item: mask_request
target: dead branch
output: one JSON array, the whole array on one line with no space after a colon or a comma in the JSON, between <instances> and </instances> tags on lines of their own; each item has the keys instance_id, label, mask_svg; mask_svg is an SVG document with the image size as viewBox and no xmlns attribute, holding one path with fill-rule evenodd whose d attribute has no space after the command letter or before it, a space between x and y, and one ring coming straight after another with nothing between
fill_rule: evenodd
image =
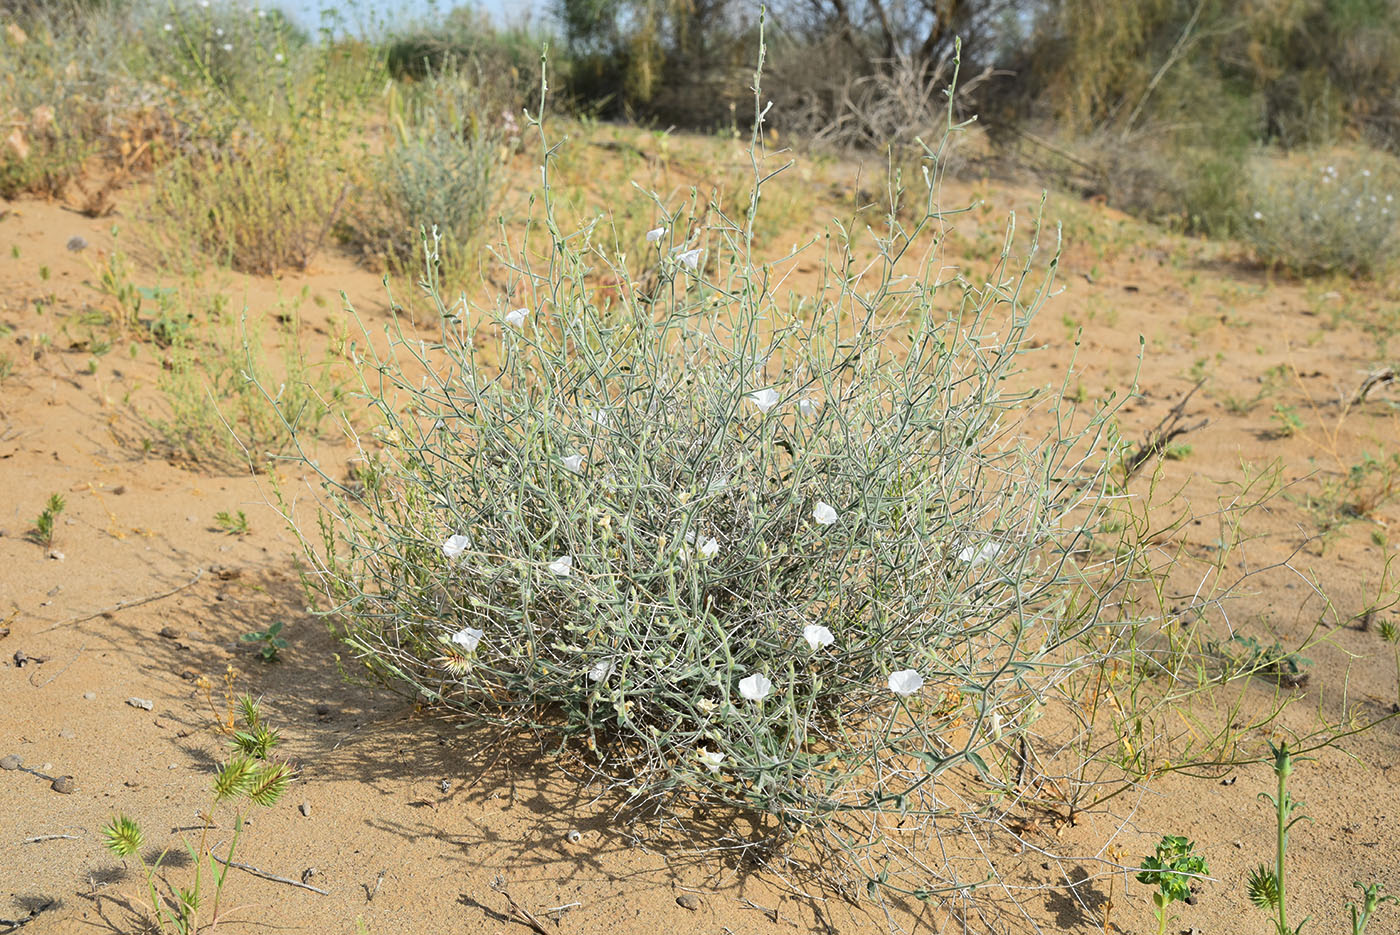
<instances>
[{"instance_id":1,"label":"dead branch","mask_svg":"<svg viewBox=\"0 0 1400 935\"><path fill-rule=\"evenodd\" d=\"M1199 422L1191 425L1184 424L1186 406L1194 394L1203 386L1205 381L1201 380L1194 385L1177 404L1172 407L1157 426L1148 432L1146 437L1139 447L1124 461L1124 470L1123 481L1125 485L1151 458L1161 455L1173 440L1189 432L1198 430L1209 424L1209 419L1203 419Z\"/></svg>"}]
</instances>

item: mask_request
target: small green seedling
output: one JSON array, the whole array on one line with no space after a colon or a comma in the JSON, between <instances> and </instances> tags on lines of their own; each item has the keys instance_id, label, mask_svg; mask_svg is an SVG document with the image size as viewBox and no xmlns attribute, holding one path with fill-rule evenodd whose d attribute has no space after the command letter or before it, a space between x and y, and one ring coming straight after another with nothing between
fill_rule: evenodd
<instances>
[{"instance_id":1,"label":"small green seedling","mask_svg":"<svg viewBox=\"0 0 1400 935\"><path fill-rule=\"evenodd\" d=\"M224 532L231 535L247 535L250 530L249 523L243 510L233 512L225 511L216 512L215 521L218 527Z\"/></svg>"},{"instance_id":2,"label":"small green seedling","mask_svg":"<svg viewBox=\"0 0 1400 935\"><path fill-rule=\"evenodd\" d=\"M50 497L46 505L36 519L34 525L33 540L47 548L52 548L57 518L65 510L66 503L63 497L57 493L53 493Z\"/></svg>"},{"instance_id":3,"label":"small green seedling","mask_svg":"<svg viewBox=\"0 0 1400 935\"><path fill-rule=\"evenodd\" d=\"M1364 886L1359 882L1354 882L1354 886L1362 890L1362 900L1360 905L1350 902L1346 904L1351 913L1352 935L1363 935L1371 917L1380 906L1386 903L1400 904L1400 897L1383 893L1384 888L1379 882Z\"/></svg>"},{"instance_id":4,"label":"small green seedling","mask_svg":"<svg viewBox=\"0 0 1400 935\"><path fill-rule=\"evenodd\" d=\"M1193 854L1194 844L1184 836L1165 835L1157 845L1155 855L1143 858L1142 869L1136 875L1137 881L1158 887L1152 894L1154 913L1158 921L1157 935L1164 935L1168 922L1168 906L1174 902L1187 900L1190 895L1190 879L1201 877L1209 872L1204 857Z\"/></svg>"},{"instance_id":5,"label":"small green seedling","mask_svg":"<svg viewBox=\"0 0 1400 935\"><path fill-rule=\"evenodd\" d=\"M246 633L241 636L242 642L262 643L259 653L264 662L271 663L277 660L279 651L287 647L288 643L278 635L285 624L281 621L274 621L266 630Z\"/></svg>"}]
</instances>

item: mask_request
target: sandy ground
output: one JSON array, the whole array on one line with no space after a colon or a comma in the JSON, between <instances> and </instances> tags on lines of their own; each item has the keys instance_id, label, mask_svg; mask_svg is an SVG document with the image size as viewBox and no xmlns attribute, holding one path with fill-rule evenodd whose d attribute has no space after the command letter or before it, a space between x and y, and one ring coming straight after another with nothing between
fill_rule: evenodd
<instances>
[{"instance_id":1,"label":"sandy ground","mask_svg":"<svg viewBox=\"0 0 1400 935\"><path fill-rule=\"evenodd\" d=\"M159 357L112 352L87 372L88 353L67 347L60 323L102 300L90 286L93 258L110 245L111 219L92 221L53 203L0 203L0 343L15 369L0 385L0 695L0 755L17 755L29 769L0 772L0 915L26 933L139 931L140 878L103 849L99 828L118 810L141 820L154 847L197 829L214 763L224 751L199 676L259 695L300 772L289 794L272 809L255 811L238 859L269 873L311 884L326 894L234 871L226 929L240 932L529 932L504 895L539 918L546 933L883 931L880 911L708 851L703 841L641 844L613 821L615 804L563 780L537 746L508 743L414 711L395 695L345 682L337 665L338 644L305 608L293 562L296 549L258 478L224 476L141 453L126 398L142 399L158 376ZM1278 282L1220 250L1146 229L1102 207L1075 206L1059 294L1041 315L1033 377L1057 378L1068 363L1075 329L1085 328L1075 377L1091 395L1132 382L1142 335L1147 342L1141 394L1123 414L1127 434L1155 424L1203 373L1211 378L1186 411L1209 424L1182 439L1192 450L1164 466L1162 489L1179 488L1204 516L1225 482L1279 458L1300 493L1367 452L1396 450L1396 393L1382 390L1337 421L1364 373L1384 362L1370 317L1397 308L1396 286ZM1047 815L1022 827L1025 853L1004 868L1020 909L1003 893L965 924L934 905L895 918L905 929L931 932L1154 931L1145 888L1112 869L1116 857L1129 865L1167 831L1196 838L1213 872L1170 929L1216 935L1266 931L1267 919L1247 904L1243 883L1251 865L1271 859L1272 821L1257 794L1272 787L1268 768L1258 764L1210 778L1166 777L1071 825ZM1315 821L1296 829L1291 862L1295 912L1317 934L1348 931L1341 905L1355 880L1377 880L1400 892L1400 733L1392 720L1299 767L1293 786ZM1240 630L1293 642L1307 636L1324 608L1303 577L1317 575L1344 619L1361 611L1397 546L1385 535L1400 519L1393 502L1319 548L1314 542L1292 557L1300 572L1263 575L1230 612ZM1372 622L1339 626L1311 651L1310 678L1285 723L1302 729L1316 710L1335 716L1348 703L1366 720L1384 716L1396 700L1395 667ZM304 276L229 286L251 309L304 286L336 308L342 288L373 322L388 314L378 278L332 255ZM1289 556L1315 531L1307 511L1282 498L1250 520L1260 537L1244 555L1257 568ZM238 635L282 619L291 645L276 665L263 664ZM68 498L51 555L25 535L51 492ZM1230 412L1225 400L1259 393L1262 375L1279 364L1291 369L1276 394L1248 412ZM1281 399L1297 408L1307 430L1288 439L1274 437L1273 403ZM215 512L243 509L251 532L235 537L215 528ZM998 189L989 196L996 209L1035 202L1037 192ZM1400 911L1388 911L1370 929L1372 935L1400 932ZM1279 689L1264 682L1248 690L1256 708ZM1186 537L1199 546L1212 538L1209 517ZM1081 861L1051 862L1039 849L1082 855ZM49 778L71 777L72 792L54 792ZM90 242L82 253L64 246L77 233Z\"/></svg>"}]
</instances>

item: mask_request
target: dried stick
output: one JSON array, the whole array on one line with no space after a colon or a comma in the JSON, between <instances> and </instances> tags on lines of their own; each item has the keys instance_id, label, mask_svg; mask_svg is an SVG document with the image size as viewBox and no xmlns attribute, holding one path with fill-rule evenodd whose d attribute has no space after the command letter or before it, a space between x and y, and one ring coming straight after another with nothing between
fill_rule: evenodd
<instances>
[{"instance_id":1,"label":"dried stick","mask_svg":"<svg viewBox=\"0 0 1400 935\"><path fill-rule=\"evenodd\" d=\"M240 869L253 875L271 881L290 885L312 891L322 895L330 895L328 891L297 880L268 873L250 865L226 860L211 852L210 857L216 861L227 866Z\"/></svg>"},{"instance_id":2,"label":"dried stick","mask_svg":"<svg viewBox=\"0 0 1400 935\"><path fill-rule=\"evenodd\" d=\"M536 916L518 904L504 888L504 881L498 878L499 882L493 879L491 888L502 894L506 899L510 909L516 921L532 929L540 935L554 935Z\"/></svg>"},{"instance_id":3,"label":"dried stick","mask_svg":"<svg viewBox=\"0 0 1400 935\"><path fill-rule=\"evenodd\" d=\"M199 568L191 580L170 590L142 598L121 602L86 615L77 616L58 622L38 632L45 633L69 625L86 621L107 614L146 604L172 596L191 587L201 579L204 573L204 568Z\"/></svg>"},{"instance_id":4,"label":"dried stick","mask_svg":"<svg viewBox=\"0 0 1400 935\"><path fill-rule=\"evenodd\" d=\"M1182 425L1186 405L1195 393L1206 381L1201 380L1173 407L1155 428L1148 432L1144 441L1124 462L1124 470L1123 481L1125 485L1143 466L1151 458L1164 452L1171 441L1184 434L1204 427L1210 422L1206 418L1193 425Z\"/></svg>"},{"instance_id":5,"label":"dried stick","mask_svg":"<svg viewBox=\"0 0 1400 935\"><path fill-rule=\"evenodd\" d=\"M1372 389L1379 385L1391 383L1397 381L1397 375L1394 369L1388 367L1370 372L1357 391L1351 403L1354 406L1364 401Z\"/></svg>"}]
</instances>

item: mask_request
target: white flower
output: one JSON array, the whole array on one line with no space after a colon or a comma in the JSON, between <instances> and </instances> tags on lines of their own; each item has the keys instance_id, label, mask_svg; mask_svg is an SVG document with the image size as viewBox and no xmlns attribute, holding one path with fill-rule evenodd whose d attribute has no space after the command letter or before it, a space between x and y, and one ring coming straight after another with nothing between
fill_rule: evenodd
<instances>
[{"instance_id":1,"label":"white flower","mask_svg":"<svg viewBox=\"0 0 1400 935\"><path fill-rule=\"evenodd\" d=\"M282 53L279 52L274 54L274 61L280 64L284 62L284 57Z\"/></svg>"},{"instance_id":2,"label":"white flower","mask_svg":"<svg viewBox=\"0 0 1400 935\"><path fill-rule=\"evenodd\" d=\"M720 546L717 540L711 537L702 542L698 550L700 556L706 559L712 558L720 550Z\"/></svg>"},{"instance_id":3,"label":"white flower","mask_svg":"<svg viewBox=\"0 0 1400 935\"><path fill-rule=\"evenodd\" d=\"M818 524L827 526L835 524L838 519L838 513L832 506L822 501L818 501L813 510L813 518Z\"/></svg>"},{"instance_id":4,"label":"white flower","mask_svg":"<svg viewBox=\"0 0 1400 935\"><path fill-rule=\"evenodd\" d=\"M666 232L666 227L662 226L647 231L645 236L648 243L653 243L659 240Z\"/></svg>"},{"instance_id":5,"label":"white flower","mask_svg":"<svg viewBox=\"0 0 1400 935\"><path fill-rule=\"evenodd\" d=\"M265 18L266 14L265 10L259 9L257 12L257 17L261 19L261 18Z\"/></svg>"},{"instance_id":6,"label":"white flower","mask_svg":"<svg viewBox=\"0 0 1400 935\"><path fill-rule=\"evenodd\" d=\"M682 264L692 270L697 270L700 256L704 250L697 248L685 251L677 255L677 260Z\"/></svg>"},{"instance_id":7,"label":"white flower","mask_svg":"<svg viewBox=\"0 0 1400 935\"><path fill-rule=\"evenodd\" d=\"M976 566L987 563L996 557L1002 551L1002 544L994 542L986 542L980 548L970 545L961 550L958 557L960 561Z\"/></svg>"},{"instance_id":8,"label":"white flower","mask_svg":"<svg viewBox=\"0 0 1400 935\"><path fill-rule=\"evenodd\" d=\"M820 404L813 400L807 398L803 398L798 401L797 406L800 415L807 417L812 417L817 414Z\"/></svg>"},{"instance_id":9,"label":"white flower","mask_svg":"<svg viewBox=\"0 0 1400 935\"><path fill-rule=\"evenodd\" d=\"M451 635L450 641L460 647L466 652L474 652L483 636L483 630L467 627Z\"/></svg>"},{"instance_id":10,"label":"white flower","mask_svg":"<svg viewBox=\"0 0 1400 935\"><path fill-rule=\"evenodd\" d=\"M761 701L771 692L772 682L762 674L754 673L743 679L739 683L739 690L742 697L752 701Z\"/></svg>"},{"instance_id":11,"label":"white flower","mask_svg":"<svg viewBox=\"0 0 1400 935\"><path fill-rule=\"evenodd\" d=\"M233 45L228 43L224 43L222 47L224 51L229 52L233 51Z\"/></svg>"},{"instance_id":12,"label":"white flower","mask_svg":"<svg viewBox=\"0 0 1400 935\"><path fill-rule=\"evenodd\" d=\"M216 28L216 36L222 37L224 33L223 28Z\"/></svg>"},{"instance_id":13,"label":"white flower","mask_svg":"<svg viewBox=\"0 0 1400 935\"><path fill-rule=\"evenodd\" d=\"M576 473L581 473L583 469L584 459L582 455L576 454L572 454L562 458L563 465L570 471Z\"/></svg>"},{"instance_id":14,"label":"white flower","mask_svg":"<svg viewBox=\"0 0 1400 935\"><path fill-rule=\"evenodd\" d=\"M592 414L591 418L600 428L609 425L610 417L607 411L603 409L596 409Z\"/></svg>"},{"instance_id":15,"label":"white flower","mask_svg":"<svg viewBox=\"0 0 1400 935\"><path fill-rule=\"evenodd\" d=\"M522 307L507 312L504 317L506 322L514 327L522 327L529 313L528 309Z\"/></svg>"},{"instance_id":16,"label":"white flower","mask_svg":"<svg viewBox=\"0 0 1400 935\"><path fill-rule=\"evenodd\" d=\"M1385 197L1385 201L1390 204L1393 200L1393 195L1388 193Z\"/></svg>"},{"instance_id":17,"label":"white flower","mask_svg":"<svg viewBox=\"0 0 1400 935\"><path fill-rule=\"evenodd\" d=\"M455 534L448 537L442 544L442 553L449 559L455 559L462 555L471 545L471 540L468 534Z\"/></svg>"},{"instance_id":18,"label":"white flower","mask_svg":"<svg viewBox=\"0 0 1400 935\"><path fill-rule=\"evenodd\" d=\"M1362 177L1370 177L1372 172L1368 169L1363 169L1361 173Z\"/></svg>"},{"instance_id":19,"label":"white flower","mask_svg":"<svg viewBox=\"0 0 1400 935\"><path fill-rule=\"evenodd\" d=\"M209 0L201 0L200 6L204 8L209 8L210 4Z\"/></svg>"},{"instance_id":20,"label":"white flower","mask_svg":"<svg viewBox=\"0 0 1400 935\"><path fill-rule=\"evenodd\" d=\"M589 681L596 683L604 681L616 670L616 662L612 658L599 661L592 666L588 673L588 677Z\"/></svg>"},{"instance_id":21,"label":"white flower","mask_svg":"<svg viewBox=\"0 0 1400 935\"><path fill-rule=\"evenodd\" d=\"M697 752L698 757L703 765L713 773L718 773L722 763L725 758L725 754L721 752L710 752L704 747L700 747Z\"/></svg>"},{"instance_id":22,"label":"white flower","mask_svg":"<svg viewBox=\"0 0 1400 935\"><path fill-rule=\"evenodd\" d=\"M1261 212L1257 210L1253 212L1253 217L1256 221L1264 219Z\"/></svg>"},{"instance_id":23,"label":"white flower","mask_svg":"<svg viewBox=\"0 0 1400 935\"><path fill-rule=\"evenodd\" d=\"M567 577L571 574L571 570L573 565L573 558L569 555L565 555L557 558L549 564L548 568L550 572L559 577Z\"/></svg>"},{"instance_id":24,"label":"white flower","mask_svg":"<svg viewBox=\"0 0 1400 935\"><path fill-rule=\"evenodd\" d=\"M815 624L809 624L803 628L803 637L814 651L834 643L834 636L828 627Z\"/></svg>"},{"instance_id":25,"label":"white flower","mask_svg":"<svg viewBox=\"0 0 1400 935\"><path fill-rule=\"evenodd\" d=\"M924 679L916 670L908 669L895 672L889 676L888 685L891 691L902 696L909 696L919 691L924 686Z\"/></svg>"},{"instance_id":26,"label":"white flower","mask_svg":"<svg viewBox=\"0 0 1400 935\"><path fill-rule=\"evenodd\" d=\"M1003 733L1003 718L1000 713L994 712L990 716L989 735L994 740L1000 740Z\"/></svg>"},{"instance_id":27,"label":"white flower","mask_svg":"<svg viewBox=\"0 0 1400 935\"><path fill-rule=\"evenodd\" d=\"M777 391L772 388L765 388L748 394L747 399L755 405L760 411L765 413L772 409L778 402L780 397Z\"/></svg>"},{"instance_id":28,"label":"white flower","mask_svg":"<svg viewBox=\"0 0 1400 935\"><path fill-rule=\"evenodd\" d=\"M170 23L165 23L163 26L164 31L169 32L173 30L173 25Z\"/></svg>"}]
</instances>

